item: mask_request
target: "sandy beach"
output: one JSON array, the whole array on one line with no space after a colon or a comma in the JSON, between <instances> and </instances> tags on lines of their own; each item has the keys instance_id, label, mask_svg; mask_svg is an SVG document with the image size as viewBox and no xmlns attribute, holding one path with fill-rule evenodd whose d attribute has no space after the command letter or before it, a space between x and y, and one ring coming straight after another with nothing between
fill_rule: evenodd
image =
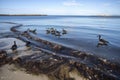
<instances>
[{"instance_id":1,"label":"sandy beach","mask_svg":"<svg viewBox=\"0 0 120 80\"><path fill-rule=\"evenodd\" d=\"M13 65L5 65L1 67L0 70L0 80L25 80L23 79L28 80L37 80L35 79L40 80L48 80L50 79L46 76L42 74L41 73L38 77L38 75L34 75L26 73L24 70L17 68Z\"/></svg>"}]
</instances>

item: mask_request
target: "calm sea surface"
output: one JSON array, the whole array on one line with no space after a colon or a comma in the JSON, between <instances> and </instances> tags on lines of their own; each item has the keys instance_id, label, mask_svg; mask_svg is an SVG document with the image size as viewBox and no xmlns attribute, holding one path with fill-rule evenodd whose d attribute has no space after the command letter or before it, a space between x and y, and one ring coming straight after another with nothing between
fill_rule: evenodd
<instances>
[{"instance_id":1,"label":"calm sea surface","mask_svg":"<svg viewBox=\"0 0 120 80\"><path fill-rule=\"evenodd\" d=\"M18 29L25 31L23 30L25 30L29 28L32 29L37 29L37 36L43 38L41 39L49 40L53 42L61 44L65 46L66 46L79 50L85 51L91 54L98 55L96 56L101 56L114 61L120 61L120 18L104 17L89 17L71 16L0 16L0 22L8 22L23 23L21 24L25 25ZM68 31L68 34L61 36L61 38L57 38L54 36L46 34L45 30L48 28L52 28L51 27L55 28L60 31L64 28L65 29ZM109 43L108 46L102 46L97 48L96 46L98 42L98 34L101 34L103 39L104 39L110 42ZM3 31L2 29L6 30L6 32L8 28L9 29L7 25L4 24L0 23L0 30ZM5 25L4 29L3 27Z\"/></svg>"}]
</instances>

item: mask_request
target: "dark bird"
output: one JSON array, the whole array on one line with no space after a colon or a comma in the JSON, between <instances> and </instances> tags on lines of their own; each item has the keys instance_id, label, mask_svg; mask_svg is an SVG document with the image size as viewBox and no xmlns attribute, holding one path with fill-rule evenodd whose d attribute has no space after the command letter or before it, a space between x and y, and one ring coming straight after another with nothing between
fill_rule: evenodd
<instances>
[{"instance_id":1,"label":"dark bird","mask_svg":"<svg viewBox=\"0 0 120 80\"><path fill-rule=\"evenodd\" d=\"M98 37L99 41L97 45L98 48L100 45L107 45L109 42L101 38L101 35L98 35L99 39Z\"/></svg>"},{"instance_id":2,"label":"dark bird","mask_svg":"<svg viewBox=\"0 0 120 80\"><path fill-rule=\"evenodd\" d=\"M101 35L98 35L99 39L99 41L105 43L109 43L109 42L101 38Z\"/></svg>"},{"instance_id":3,"label":"dark bird","mask_svg":"<svg viewBox=\"0 0 120 80\"><path fill-rule=\"evenodd\" d=\"M26 41L26 47L30 47L31 43L32 42Z\"/></svg>"},{"instance_id":4,"label":"dark bird","mask_svg":"<svg viewBox=\"0 0 120 80\"><path fill-rule=\"evenodd\" d=\"M29 29L29 32L31 32L35 34L36 34L37 29L36 31L36 29L32 30Z\"/></svg>"},{"instance_id":5,"label":"dark bird","mask_svg":"<svg viewBox=\"0 0 120 80\"><path fill-rule=\"evenodd\" d=\"M48 29L50 28L46 29L46 34L49 34L50 33L50 29Z\"/></svg>"},{"instance_id":6,"label":"dark bird","mask_svg":"<svg viewBox=\"0 0 120 80\"><path fill-rule=\"evenodd\" d=\"M57 31L56 30L55 36L61 37L59 36L61 36L61 32Z\"/></svg>"},{"instance_id":7,"label":"dark bird","mask_svg":"<svg viewBox=\"0 0 120 80\"><path fill-rule=\"evenodd\" d=\"M37 30L35 29L31 32L36 33Z\"/></svg>"},{"instance_id":8,"label":"dark bird","mask_svg":"<svg viewBox=\"0 0 120 80\"><path fill-rule=\"evenodd\" d=\"M67 32L64 28L62 31L63 36L65 34L67 34Z\"/></svg>"},{"instance_id":9,"label":"dark bird","mask_svg":"<svg viewBox=\"0 0 120 80\"><path fill-rule=\"evenodd\" d=\"M14 41L14 43L11 48L13 51L17 49L16 41Z\"/></svg>"}]
</instances>

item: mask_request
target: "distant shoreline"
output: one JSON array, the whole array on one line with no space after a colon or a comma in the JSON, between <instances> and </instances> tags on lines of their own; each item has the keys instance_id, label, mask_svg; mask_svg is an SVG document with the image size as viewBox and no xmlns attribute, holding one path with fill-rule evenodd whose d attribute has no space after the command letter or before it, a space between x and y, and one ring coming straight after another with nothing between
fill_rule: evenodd
<instances>
[{"instance_id":1,"label":"distant shoreline","mask_svg":"<svg viewBox=\"0 0 120 80\"><path fill-rule=\"evenodd\" d=\"M0 14L0 16L48 16L45 14Z\"/></svg>"},{"instance_id":2,"label":"distant shoreline","mask_svg":"<svg viewBox=\"0 0 120 80\"><path fill-rule=\"evenodd\" d=\"M99 17L106 18L120 18L120 15L47 15L50 16L54 16L67 17L96 17L101 18Z\"/></svg>"},{"instance_id":3,"label":"distant shoreline","mask_svg":"<svg viewBox=\"0 0 120 80\"><path fill-rule=\"evenodd\" d=\"M110 16L102 15L53 15L39 14L0 14L0 16L54 16L67 17L97 17L110 18L120 18L120 15L108 15Z\"/></svg>"}]
</instances>

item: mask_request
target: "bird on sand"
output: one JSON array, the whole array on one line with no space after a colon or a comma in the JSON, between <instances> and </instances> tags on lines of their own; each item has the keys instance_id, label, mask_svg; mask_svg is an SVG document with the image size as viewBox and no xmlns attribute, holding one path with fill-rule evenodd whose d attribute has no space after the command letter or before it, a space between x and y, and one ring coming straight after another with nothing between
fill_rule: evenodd
<instances>
[{"instance_id":1,"label":"bird on sand","mask_svg":"<svg viewBox=\"0 0 120 80\"><path fill-rule=\"evenodd\" d=\"M17 50L17 45L15 40L14 43L11 48L13 50L11 51Z\"/></svg>"}]
</instances>

